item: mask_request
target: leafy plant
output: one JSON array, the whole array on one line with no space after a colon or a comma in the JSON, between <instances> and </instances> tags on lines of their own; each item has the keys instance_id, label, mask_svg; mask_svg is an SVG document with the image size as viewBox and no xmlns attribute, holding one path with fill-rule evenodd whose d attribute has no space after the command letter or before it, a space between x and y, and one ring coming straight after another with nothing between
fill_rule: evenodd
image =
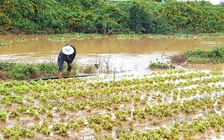
<instances>
[{"instance_id":1,"label":"leafy plant","mask_svg":"<svg viewBox=\"0 0 224 140\"><path fill-rule=\"evenodd\" d=\"M13 127L9 128L3 128L3 133L4 137L11 138L21 139L20 137L24 136L25 137L29 138L33 138L35 137L35 133L32 131L28 129L23 128L20 126L18 125L20 124L15 124Z\"/></svg>"},{"instance_id":2,"label":"leafy plant","mask_svg":"<svg viewBox=\"0 0 224 140\"><path fill-rule=\"evenodd\" d=\"M7 119L8 114L5 112L1 110L0 111L0 120L2 121L6 121Z\"/></svg>"}]
</instances>

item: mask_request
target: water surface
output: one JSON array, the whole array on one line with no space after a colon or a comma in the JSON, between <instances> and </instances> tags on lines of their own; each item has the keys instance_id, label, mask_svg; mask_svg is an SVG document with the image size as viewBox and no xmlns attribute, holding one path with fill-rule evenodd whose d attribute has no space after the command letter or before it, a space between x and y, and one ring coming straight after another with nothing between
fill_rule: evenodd
<instances>
[{"instance_id":1,"label":"water surface","mask_svg":"<svg viewBox=\"0 0 224 140\"><path fill-rule=\"evenodd\" d=\"M79 64L92 64L97 62L106 63L110 63L110 65L116 66L116 69L132 70L145 69L148 65L150 61L155 61L159 60L164 59L168 56L185 52L187 50L193 50L197 48L208 50L215 46L224 46L224 37L185 38L185 39L170 36L162 38L155 38L143 37L135 39L119 39L114 36L103 36L99 38L90 37L82 40L78 40L74 38L70 40L66 41L57 41L49 40L50 36L46 35L0 35L0 42L5 42L8 44L5 46L0 46L0 61L7 61L31 63L38 62L47 62L51 61L56 62L57 56L61 49L65 44L71 44L75 46L77 50L77 55L75 61ZM66 38L71 38L71 36L66 36L62 36Z\"/></svg>"}]
</instances>

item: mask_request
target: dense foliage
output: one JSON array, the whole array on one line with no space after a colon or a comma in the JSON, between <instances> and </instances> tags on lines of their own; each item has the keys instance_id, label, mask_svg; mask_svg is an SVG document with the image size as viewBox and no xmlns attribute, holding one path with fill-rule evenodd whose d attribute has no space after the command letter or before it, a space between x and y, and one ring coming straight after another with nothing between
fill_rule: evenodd
<instances>
[{"instance_id":1,"label":"dense foliage","mask_svg":"<svg viewBox=\"0 0 224 140\"><path fill-rule=\"evenodd\" d=\"M203 1L201 2L196 2L192 1L182 2L172 1L163 3L150 0L139 0L121 1L113 2L105 0L69 0L65 1L59 0L13 0L5 0L1 2L0 9L0 29L1 33L9 32L16 33L66 33L71 32L94 33L108 34L123 33L143 33L164 34L180 32L189 32L194 33L201 32L205 33L224 32L224 7L221 5L213 5L208 2Z\"/></svg>"}]
</instances>

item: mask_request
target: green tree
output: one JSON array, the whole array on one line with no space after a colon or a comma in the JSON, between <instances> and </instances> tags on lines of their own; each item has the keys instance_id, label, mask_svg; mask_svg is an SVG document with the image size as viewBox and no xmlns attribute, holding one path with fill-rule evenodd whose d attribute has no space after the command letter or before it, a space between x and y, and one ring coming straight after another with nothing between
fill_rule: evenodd
<instances>
[{"instance_id":1,"label":"green tree","mask_svg":"<svg viewBox=\"0 0 224 140\"><path fill-rule=\"evenodd\" d=\"M154 12L148 7L151 7L148 2L142 1L136 1L138 2L133 2L133 3L130 8L129 15L130 13L129 22L129 26L131 30L137 33L156 33L154 34L160 33L164 33L164 34L171 31L171 28L166 22L163 18L157 17L152 13Z\"/></svg>"}]
</instances>

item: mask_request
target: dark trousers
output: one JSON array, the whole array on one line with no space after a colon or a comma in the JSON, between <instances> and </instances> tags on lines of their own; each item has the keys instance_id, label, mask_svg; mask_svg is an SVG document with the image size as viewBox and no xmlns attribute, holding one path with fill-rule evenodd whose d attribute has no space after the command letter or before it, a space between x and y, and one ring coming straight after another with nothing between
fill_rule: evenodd
<instances>
[{"instance_id":1,"label":"dark trousers","mask_svg":"<svg viewBox=\"0 0 224 140\"><path fill-rule=\"evenodd\" d=\"M68 61L62 61L58 60L59 71L62 72L63 70L63 66L64 62L66 62L68 67L67 66L67 71L69 71L70 72L72 68L70 67Z\"/></svg>"}]
</instances>

